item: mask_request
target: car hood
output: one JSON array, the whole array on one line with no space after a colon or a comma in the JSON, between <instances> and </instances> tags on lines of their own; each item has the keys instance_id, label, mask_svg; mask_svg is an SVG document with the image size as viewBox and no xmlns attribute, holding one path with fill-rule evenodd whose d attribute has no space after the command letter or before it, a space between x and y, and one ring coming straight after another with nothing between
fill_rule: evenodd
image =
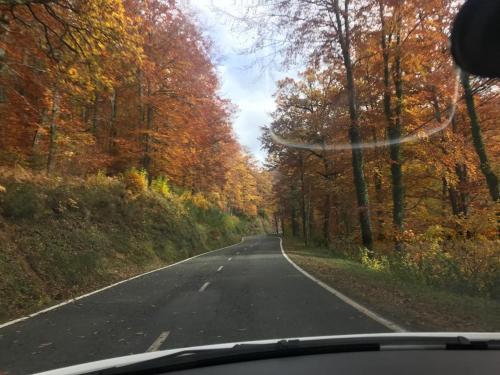
<instances>
[{"instance_id":1,"label":"car hood","mask_svg":"<svg viewBox=\"0 0 500 375\"><path fill-rule=\"evenodd\" d=\"M391 333L369 334L343 335L322 336L300 337L284 338L264 340L235 342L201 346L180 348L130 355L92 362L77 365L39 373L37 375L75 375L98 371L116 367L120 367L137 363L169 355L188 350L199 350L228 349L240 344L269 344L276 343L283 340L297 340L305 341L339 339L358 339L367 338L367 339L395 337L431 337L450 338L460 336L472 340L500 340L500 333L457 332L434 332L430 333L420 332L418 333Z\"/></svg>"}]
</instances>

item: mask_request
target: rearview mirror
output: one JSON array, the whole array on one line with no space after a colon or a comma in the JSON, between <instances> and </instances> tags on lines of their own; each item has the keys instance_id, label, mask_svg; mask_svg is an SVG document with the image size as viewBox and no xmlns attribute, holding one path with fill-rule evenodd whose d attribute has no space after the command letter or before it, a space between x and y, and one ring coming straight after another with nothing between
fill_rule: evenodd
<instances>
[{"instance_id":1,"label":"rearview mirror","mask_svg":"<svg viewBox=\"0 0 500 375\"><path fill-rule=\"evenodd\" d=\"M451 51L457 65L466 72L483 77L500 77L500 0L467 0L459 12L454 22L451 35Z\"/></svg>"}]
</instances>

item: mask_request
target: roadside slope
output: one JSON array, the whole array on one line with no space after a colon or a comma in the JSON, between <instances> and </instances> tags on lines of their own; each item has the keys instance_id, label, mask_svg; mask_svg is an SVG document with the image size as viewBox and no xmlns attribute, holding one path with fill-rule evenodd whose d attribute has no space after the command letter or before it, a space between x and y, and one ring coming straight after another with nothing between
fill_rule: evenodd
<instances>
[{"instance_id":1,"label":"roadside slope","mask_svg":"<svg viewBox=\"0 0 500 375\"><path fill-rule=\"evenodd\" d=\"M297 241L285 238L284 249L288 256L299 266L326 284L331 286L372 310L402 325L410 331L483 331L500 331L500 301L491 299L464 295L399 278L395 275L385 272L369 269L358 263L348 260L335 257L325 249L321 248L307 247Z\"/></svg>"},{"instance_id":2,"label":"roadside slope","mask_svg":"<svg viewBox=\"0 0 500 375\"><path fill-rule=\"evenodd\" d=\"M2 180L0 183L6 187L6 193L0 194L0 296L0 323L35 311L127 278L213 249L238 242L244 235L262 231L261 219L228 215L213 207L198 208L191 201L174 194L164 196L153 191L146 191L133 194L117 179L102 178L98 181L77 181L58 183L49 180L36 182Z\"/></svg>"}]
</instances>

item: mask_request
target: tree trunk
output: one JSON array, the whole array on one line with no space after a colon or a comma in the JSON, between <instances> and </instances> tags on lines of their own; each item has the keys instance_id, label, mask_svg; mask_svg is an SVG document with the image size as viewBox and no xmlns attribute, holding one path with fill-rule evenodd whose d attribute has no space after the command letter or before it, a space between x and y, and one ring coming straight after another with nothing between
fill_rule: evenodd
<instances>
[{"instance_id":1,"label":"tree trunk","mask_svg":"<svg viewBox=\"0 0 500 375\"><path fill-rule=\"evenodd\" d=\"M38 143L41 137L40 136L40 129L45 127L47 123L48 119L48 109L44 107L42 114L40 121L41 121L40 126L38 126L33 137L32 148L32 152L36 152L36 149L38 145Z\"/></svg>"},{"instance_id":2,"label":"tree trunk","mask_svg":"<svg viewBox=\"0 0 500 375\"><path fill-rule=\"evenodd\" d=\"M82 106L81 111L82 109L81 115L82 123L86 128L88 121L88 108L86 104Z\"/></svg>"},{"instance_id":3,"label":"tree trunk","mask_svg":"<svg viewBox=\"0 0 500 375\"><path fill-rule=\"evenodd\" d=\"M150 103L146 107L146 134L144 137L144 149L143 168L147 171L149 176L151 173L151 136L150 134L153 129L153 122L154 110Z\"/></svg>"},{"instance_id":4,"label":"tree trunk","mask_svg":"<svg viewBox=\"0 0 500 375\"><path fill-rule=\"evenodd\" d=\"M332 193L328 191L325 195L324 217L323 218L323 237L327 246L330 245L331 241L331 219Z\"/></svg>"},{"instance_id":5,"label":"tree trunk","mask_svg":"<svg viewBox=\"0 0 500 375\"><path fill-rule=\"evenodd\" d=\"M470 84L470 78L468 73L462 72L461 79L464 90L464 95L470 120L471 130L474 147L480 162L480 168L486 180L491 198L495 201L500 200L499 183L498 178L491 167L484 144L478 116L476 110L472 90Z\"/></svg>"},{"instance_id":6,"label":"tree trunk","mask_svg":"<svg viewBox=\"0 0 500 375\"><path fill-rule=\"evenodd\" d=\"M445 178L443 178L443 191L445 194L447 189L449 195L451 207L452 207L452 211L453 215L459 215L461 211L460 209L459 196L459 195L456 189L452 186L448 187L447 183Z\"/></svg>"},{"instance_id":7,"label":"tree trunk","mask_svg":"<svg viewBox=\"0 0 500 375\"><path fill-rule=\"evenodd\" d=\"M295 185L292 185L291 190L291 223L292 233L293 237L298 237L299 235L299 224L297 220L296 204L296 200L297 194Z\"/></svg>"},{"instance_id":8,"label":"tree trunk","mask_svg":"<svg viewBox=\"0 0 500 375\"><path fill-rule=\"evenodd\" d=\"M342 53L344 66L346 71L347 88L350 119L349 137L352 148L352 160L353 174L359 213L359 218L363 245L369 250L373 250L373 238L371 224L368 192L364 172L363 150L359 147L362 142L359 126L359 115L357 105L355 84L350 52L350 29L347 9L350 1L344 0L345 10L341 11L339 7L339 1L335 0L333 5L336 19L338 38ZM345 31L344 32L341 17L344 19Z\"/></svg>"},{"instance_id":9,"label":"tree trunk","mask_svg":"<svg viewBox=\"0 0 500 375\"><path fill-rule=\"evenodd\" d=\"M378 207L376 211L376 214L378 226L378 233L377 238L379 242L385 240L385 236L384 229L385 225L384 220L384 216L382 208L384 203L383 196L384 194L382 188L382 177L380 172L376 170L374 177L374 183L376 196L376 200Z\"/></svg>"},{"instance_id":10,"label":"tree trunk","mask_svg":"<svg viewBox=\"0 0 500 375\"><path fill-rule=\"evenodd\" d=\"M468 212L468 195L464 190L467 180L466 166L458 162L455 166L455 172L459 180L458 188L447 183L445 175L442 177L443 197L443 212L445 212L445 207L444 203L448 194L453 215L463 215L467 216ZM442 117L436 90L434 86L433 91L433 106L436 120L440 123L442 122ZM442 133L440 146L442 151L445 155L448 155L448 150L445 146L446 139L444 133ZM452 120L452 128L453 132L457 133L455 117ZM448 172L453 172L449 170Z\"/></svg>"},{"instance_id":11,"label":"tree trunk","mask_svg":"<svg viewBox=\"0 0 500 375\"><path fill-rule=\"evenodd\" d=\"M53 99L51 111L51 116L49 128L49 145L46 171L49 175L53 170L56 149L57 131L57 121L59 116L60 108L60 95L59 91L56 87L53 91Z\"/></svg>"},{"instance_id":12,"label":"tree trunk","mask_svg":"<svg viewBox=\"0 0 500 375\"><path fill-rule=\"evenodd\" d=\"M311 184L309 181L308 185L307 204L307 217L307 236L309 243L312 241L310 240L314 238L314 224L315 220L314 215L314 211L312 206L311 197L312 197L311 190Z\"/></svg>"},{"instance_id":13,"label":"tree trunk","mask_svg":"<svg viewBox=\"0 0 500 375\"><path fill-rule=\"evenodd\" d=\"M469 212L469 202L470 198L467 189L467 185L469 181L467 169L467 165L463 163L457 163L455 167L455 171L458 177L459 181L458 189L459 195L458 193L459 207L459 212L465 216L468 216ZM452 119L452 131L457 134L458 131L456 121L456 115Z\"/></svg>"},{"instance_id":14,"label":"tree trunk","mask_svg":"<svg viewBox=\"0 0 500 375\"><path fill-rule=\"evenodd\" d=\"M401 145L399 142L402 132L402 118L403 96L403 86L401 62L401 40L399 28L396 38L397 47L395 61L395 73L394 77L396 90L396 98L395 119L394 126L389 129L389 138L391 142L390 148L391 166L391 176L393 188L392 192L393 200L393 219L394 225L397 231L397 238L395 243L395 247L398 252L403 251L403 244L401 240L401 235L404 228L404 187L401 154Z\"/></svg>"},{"instance_id":15,"label":"tree trunk","mask_svg":"<svg viewBox=\"0 0 500 375\"><path fill-rule=\"evenodd\" d=\"M150 133L152 130L154 110L151 104L147 104L146 109L146 133L144 137L144 149L143 164L143 168L148 172L148 178L151 178L152 174L151 173L151 137Z\"/></svg>"},{"instance_id":16,"label":"tree trunk","mask_svg":"<svg viewBox=\"0 0 500 375\"><path fill-rule=\"evenodd\" d=\"M151 155L151 133L153 129L153 123L154 109L150 101L151 97L151 85L148 79L147 82L147 93L148 101L146 105L146 133L144 137L144 145L143 168L147 171L149 183L151 183L152 176L151 169L151 164L152 160Z\"/></svg>"},{"instance_id":17,"label":"tree trunk","mask_svg":"<svg viewBox=\"0 0 500 375\"><path fill-rule=\"evenodd\" d=\"M117 109L117 94L115 89L113 87L112 92L112 94L110 99L111 107L111 113L110 124L109 135L108 150L110 154L114 154L116 152L116 148L115 139L117 135L116 125Z\"/></svg>"},{"instance_id":18,"label":"tree trunk","mask_svg":"<svg viewBox=\"0 0 500 375\"><path fill-rule=\"evenodd\" d=\"M379 12L382 26L381 39L381 44L383 59L383 71L384 93L383 97L384 109L387 125L387 132L390 143L389 147L393 209L392 217L393 221L393 225L396 232L395 244L395 248L398 252L402 251L403 244L400 239L404 226L405 202L404 193L404 183L403 178L400 140L402 131L403 82L402 79L401 54L401 39L400 34L401 16L398 14L394 66L394 71L393 78L395 87L396 103L394 111L394 118L391 103L389 52L389 47L387 42L383 3L379 2Z\"/></svg>"},{"instance_id":19,"label":"tree trunk","mask_svg":"<svg viewBox=\"0 0 500 375\"><path fill-rule=\"evenodd\" d=\"M98 108L99 94L96 92L95 92L93 105L92 106L92 121L91 130L93 135L97 138L97 133L98 113Z\"/></svg>"},{"instance_id":20,"label":"tree trunk","mask_svg":"<svg viewBox=\"0 0 500 375\"><path fill-rule=\"evenodd\" d=\"M469 199L470 201L469 195L466 190L466 186L468 182L467 166L462 163L458 163L455 168L457 175L459 179L459 212L465 216L468 216L469 212Z\"/></svg>"},{"instance_id":21,"label":"tree trunk","mask_svg":"<svg viewBox=\"0 0 500 375\"><path fill-rule=\"evenodd\" d=\"M335 174L332 167L332 161L327 158L324 152L321 156L323 162L324 172L324 176L326 184L325 204L323 214L323 228L322 233L323 239L328 247L329 246L332 238L331 234L332 226L332 215L333 197L333 193L331 189L331 185L333 181Z\"/></svg>"},{"instance_id":22,"label":"tree trunk","mask_svg":"<svg viewBox=\"0 0 500 375\"><path fill-rule=\"evenodd\" d=\"M139 128L143 129L144 115L144 98L143 79L143 75L142 70L138 69L137 74L137 80L138 84L137 88L138 92L137 92L139 100L138 108L139 124Z\"/></svg>"},{"instance_id":23,"label":"tree trunk","mask_svg":"<svg viewBox=\"0 0 500 375\"><path fill-rule=\"evenodd\" d=\"M308 222L307 218L306 199L305 178L304 167L304 163L303 156L304 155L300 154L300 170L301 192L301 212L302 224L302 228L304 243L308 246Z\"/></svg>"},{"instance_id":24,"label":"tree trunk","mask_svg":"<svg viewBox=\"0 0 500 375\"><path fill-rule=\"evenodd\" d=\"M298 227L296 208L295 206L292 202L291 213L291 218L292 236L294 237L298 237L299 229L299 225Z\"/></svg>"}]
</instances>

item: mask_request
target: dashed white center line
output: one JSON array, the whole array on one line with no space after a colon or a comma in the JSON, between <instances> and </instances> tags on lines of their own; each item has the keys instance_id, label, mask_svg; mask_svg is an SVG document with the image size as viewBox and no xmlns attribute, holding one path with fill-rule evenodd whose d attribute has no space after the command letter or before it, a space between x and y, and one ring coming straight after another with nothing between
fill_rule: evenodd
<instances>
[{"instance_id":1,"label":"dashed white center line","mask_svg":"<svg viewBox=\"0 0 500 375\"><path fill-rule=\"evenodd\" d=\"M206 284L205 282L199 290L199 292L202 292L209 286L210 282L206 282Z\"/></svg>"},{"instance_id":2,"label":"dashed white center line","mask_svg":"<svg viewBox=\"0 0 500 375\"><path fill-rule=\"evenodd\" d=\"M232 257L228 258L228 261L231 261L232 259Z\"/></svg>"},{"instance_id":3,"label":"dashed white center line","mask_svg":"<svg viewBox=\"0 0 500 375\"><path fill-rule=\"evenodd\" d=\"M217 272L220 272L223 268L223 266L220 266L217 270Z\"/></svg>"},{"instance_id":4,"label":"dashed white center line","mask_svg":"<svg viewBox=\"0 0 500 375\"><path fill-rule=\"evenodd\" d=\"M164 342L168 337L170 333L169 331L164 331L166 332L162 332L159 336L152 344L147 350L147 352L152 352L157 351Z\"/></svg>"}]
</instances>

